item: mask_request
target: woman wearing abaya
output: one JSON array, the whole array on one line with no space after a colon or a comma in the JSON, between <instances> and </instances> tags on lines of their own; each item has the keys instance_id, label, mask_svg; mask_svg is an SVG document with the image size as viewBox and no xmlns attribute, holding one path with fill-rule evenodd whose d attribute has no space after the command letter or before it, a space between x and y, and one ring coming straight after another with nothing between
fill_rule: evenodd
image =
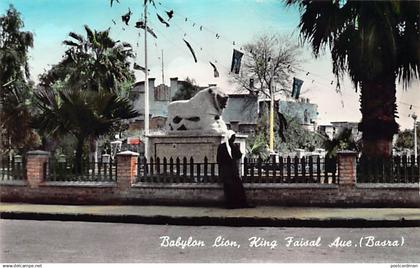
<instances>
[{"instance_id":1,"label":"woman wearing abaya","mask_svg":"<svg viewBox=\"0 0 420 268\"><path fill-rule=\"evenodd\" d=\"M238 146L240 145L234 144L235 138L235 131L229 130L225 137L225 142L219 145L217 153L217 162L219 166L219 175L223 182L224 186L224 192L226 204L226 208L246 208L250 207L247 202L241 178L240 179L238 164L242 156L242 154Z\"/></svg>"}]
</instances>

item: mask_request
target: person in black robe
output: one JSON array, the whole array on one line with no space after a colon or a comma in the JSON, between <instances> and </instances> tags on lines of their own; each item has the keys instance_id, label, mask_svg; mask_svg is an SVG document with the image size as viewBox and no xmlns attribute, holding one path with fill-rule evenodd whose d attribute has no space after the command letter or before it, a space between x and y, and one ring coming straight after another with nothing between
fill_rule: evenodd
<instances>
[{"instance_id":1,"label":"person in black robe","mask_svg":"<svg viewBox=\"0 0 420 268\"><path fill-rule=\"evenodd\" d=\"M225 138L225 142L224 142L218 146L217 155L217 162L219 166L219 175L223 183L224 187L225 203L227 208L247 208L252 207L247 202L241 178L239 172L239 161L242 156L239 145L234 143L235 139L235 132L229 130Z\"/></svg>"}]
</instances>

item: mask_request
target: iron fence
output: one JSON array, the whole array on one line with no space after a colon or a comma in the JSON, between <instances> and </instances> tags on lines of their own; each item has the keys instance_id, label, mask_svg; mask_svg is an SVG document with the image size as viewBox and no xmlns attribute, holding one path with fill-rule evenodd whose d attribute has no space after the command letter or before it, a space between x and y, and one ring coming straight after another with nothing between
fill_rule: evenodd
<instances>
[{"instance_id":1,"label":"iron fence","mask_svg":"<svg viewBox=\"0 0 420 268\"><path fill-rule=\"evenodd\" d=\"M140 158L138 162L138 182L168 183L215 183L219 182L218 169L218 165L215 163L209 163L207 158L205 157L203 162L195 162L193 158L187 159L186 157L173 159L173 158L168 159L163 157L162 161L159 157L154 159L152 157L149 162L144 158Z\"/></svg>"},{"instance_id":2,"label":"iron fence","mask_svg":"<svg viewBox=\"0 0 420 268\"><path fill-rule=\"evenodd\" d=\"M2 157L0 163L0 180L2 181L15 180L24 180L26 177L26 166L25 161L27 160L21 156L15 156L11 158L7 157Z\"/></svg>"},{"instance_id":3,"label":"iron fence","mask_svg":"<svg viewBox=\"0 0 420 268\"><path fill-rule=\"evenodd\" d=\"M337 183L337 163L336 158L329 158L325 159L318 157L310 157L304 158L289 158L280 158L276 161L274 157L264 161L261 159L245 158L240 167L240 172L245 183L310 183L333 184ZM186 157L173 159L174 158L152 158L148 161L144 158L139 158L138 165L138 182L159 183L221 183L219 176L219 168L217 163L211 163L205 156L204 161L196 162L192 157L188 159Z\"/></svg>"},{"instance_id":4,"label":"iron fence","mask_svg":"<svg viewBox=\"0 0 420 268\"><path fill-rule=\"evenodd\" d=\"M294 158L288 157L284 158L282 157L276 158L272 157L265 161L261 159L244 159L244 171L243 176L245 182L256 183L310 183L333 184L337 184L337 160L335 157L325 158L310 156L301 158L295 157Z\"/></svg>"},{"instance_id":5,"label":"iron fence","mask_svg":"<svg viewBox=\"0 0 420 268\"><path fill-rule=\"evenodd\" d=\"M46 181L61 181L100 182L116 181L116 166L114 162L110 158L109 162L98 162L82 161L80 168L77 168L74 160L66 161L60 161L60 159L50 158L44 174L46 174Z\"/></svg>"},{"instance_id":6,"label":"iron fence","mask_svg":"<svg viewBox=\"0 0 420 268\"><path fill-rule=\"evenodd\" d=\"M415 183L419 182L420 174L420 170L419 166L420 160L420 156L416 159L414 155L410 156L398 156L387 158L364 158L358 159L357 166L357 181L361 183Z\"/></svg>"}]
</instances>

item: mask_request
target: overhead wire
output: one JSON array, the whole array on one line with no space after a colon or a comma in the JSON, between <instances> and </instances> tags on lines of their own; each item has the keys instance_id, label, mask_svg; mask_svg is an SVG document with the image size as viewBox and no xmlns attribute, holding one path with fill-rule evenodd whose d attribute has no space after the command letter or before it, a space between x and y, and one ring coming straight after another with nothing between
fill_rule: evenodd
<instances>
[{"instance_id":1,"label":"overhead wire","mask_svg":"<svg viewBox=\"0 0 420 268\"><path fill-rule=\"evenodd\" d=\"M238 41L227 38L226 35L222 34L203 24L196 21L196 20L181 13L177 10L175 10L175 15L172 19L168 21L171 27L173 25L179 33L195 46L199 48L196 53L199 54L199 58L207 60L207 61L217 63L217 65L230 72L230 68L224 64L212 53L207 51L201 43L197 41L191 32L187 31L176 22L176 20L183 20L189 25L191 24L193 28L201 32L206 32L218 40L224 41L234 48L239 48L239 50L243 50L243 45ZM292 67L302 73L302 79L310 85L315 83L324 87L330 87L336 83L335 79L326 78L318 73L311 72L299 67ZM185 47L175 43L173 39L169 38L153 23L150 20L148 23L153 25L153 30L159 32L159 36L162 36L171 44L176 46L180 50L185 51ZM164 12L167 12L158 7L161 6L169 10L173 10L173 8L169 7L159 1L155 8L156 14ZM340 93L342 106L344 107L343 95L341 91L337 91L338 95ZM414 107L420 107L415 105L399 102L400 103ZM138 35L136 44L139 44L140 38ZM113 18L113 21L119 21L119 18ZM152 18L151 13L149 9L149 18ZM119 30L117 37L118 37L122 34ZM155 48L159 42L155 40ZM318 80L329 81L325 83Z\"/></svg>"},{"instance_id":2,"label":"overhead wire","mask_svg":"<svg viewBox=\"0 0 420 268\"><path fill-rule=\"evenodd\" d=\"M182 20L187 17L186 23L192 23L193 27L197 29L203 30L212 34L216 39L221 40L227 42L230 46L237 47L243 50L241 43L227 38L216 31L205 25L189 18L177 10L175 12L175 16L169 21L170 25L174 25L182 35L187 35L188 36L188 40L200 49L197 51L201 58L203 57L203 48L202 44L195 39L192 34L184 29L177 23L174 21L178 18ZM223 69L230 71L229 67L221 63L222 62L211 53L206 52L206 54L211 54L211 57L204 56L206 60L215 62L218 66L222 66ZM329 82L334 80L327 79L322 76L312 72L308 72L304 69L299 67L294 68L304 73L309 73L310 76L315 76L325 81ZM173 10L173 8L169 7L159 1L158 4L154 7L156 11L161 13L166 11L159 8L158 6L161 6L169 10ZM329 88L332 84L328 85L325 83L319 82L318 79L311 79L311 84L315 83ZM173 41L167 37L166 40L173 44ZM150 19L151 16L150 9L148 13ZM154 27L155 32L159 27ZM162 36L162 31L159 31Z\"/></svg>"},{"instance_id":3,"label":"overhead wire","mask_svg":"<svg viewBox=\"0 0 420 268\"><path fill-rule=\"evenodd\" d=\"M185 53L186 49L186 46L184 45L181 46L180 44L176 43L175 43L174 39L172 39L166 36L167 35L162 32L164 31L158 30L156 27L156 31L160 34L159 35L164 37L168 43L169 43L175 46L181 51ZM200 53L200 59L205 59L208 61L214 61L220 66L224 69L228 70L229 71L230 69L228 67L216 60L208 58L208 57L202 55L202 52L198 52ZM209 68L211 67L209 64ZM193 42L196 44L198 43Z\"/></svg>"},{"instance_id":4,"label":"overhead wire","mask_svg":"<svg viewBox=\"0 0 420 268\"><path fill-rule=\"evenodd\" d=\"M226 38L225 35L221 35L220 36L218 31L213 30L209 27L194 20L189 19L187 22L193 23L200 26L204 30L205 30L210 33L214 36L219 35L222 41L226 41L226 42L234 47L239 47L239 49L243 51L244 44L241 44L241 43L231 39ZM327 79L320 75L312 72L308 72L307 70L300 68L295 68L305 73L310 73L311 76L315 76L326 81L330 82L334 80L335 79ZM250 10L258 17L261 15L257 14L256 10L252 8L248 9ZM180 13L177 11L176 13L180 15L180 17L185 18L189 18L184 14ZM168 9L173 9L169 7L159 2L159 6L160 5L167 8ZM326 86L328 85L323 84Z\"/></svg>"},{"instance_id":5,"label":"overhead wire","mask_svg":"<svg viewBox=\"0 0 420 268\"><path fill-rule=\"evenodd\" d=\"M223 35L221 35L216 31L213 30L209 27L205 26L205 25L194 20L191 20L191 18L188 19L188 15L187 17L186 15L181 13L177 10L175 13L174 19L176 17L182 18L185 21L183 22L192 23L192 24L194 28L196 24L199 30L204 30L210 33L219 40L225 41L231 45L235 46L240 47L235 40L231 40L227 38ZM173 8L167 6L159 2L159 5L166 8L166 9L170 9L173 10ZM217 35L218 37L218 38L216 37ZM235 43L235 45L232 44Z\"/></svg>"},{"instance_id":6,"label":"overhead wire","mask_svg":"<svg viewBox=\"0 0 420 268\"><path fill-rule=\"evenodd\" d=\"M223 64L221 62L213 53L208 53L207 49L203 49L203 45L194 38L189 32L182 28L179 24L175 22L175 21L177 17L176 14L170 21L170 25L172 25L176 27L175 32L177 30L184 38L185 39L190 42L197 48L200 48L197 50L196 48L196 54L199 54L201 58L205 57L206 61L207 61L215 63L219 66L221 66L228 71L230 71L230 68ZM162 11L157 8L157 10L162 12ZM210 57L204 55L210 55ZM170 30L170 27L167 29Z\"/></svg>"}]
</instances>

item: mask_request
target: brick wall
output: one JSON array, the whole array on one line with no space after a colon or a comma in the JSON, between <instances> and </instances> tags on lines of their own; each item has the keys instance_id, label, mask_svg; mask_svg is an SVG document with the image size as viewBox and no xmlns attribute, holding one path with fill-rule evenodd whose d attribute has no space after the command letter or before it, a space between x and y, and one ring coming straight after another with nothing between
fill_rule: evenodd
<instances>
[{"instance_id":1,"label":"brick wall","mask_svg":"<svg viewBox=\"0 0 420 268\"><path fill-rule=\"evenodd\" d=\"M2 184L0 188L1 202L19 202L61 204L137 204L211 206L218 206L223 204L224 200L223 188L221 184L194 185L190 184L168 184L134 183L137 175L137 154L130 152L123 152L117 156L117 182L97 183L49 182L43 180L45 170L37 168L48 160L48 156L39 152L31 156L28 154L27 183L13 184ZM244 184L248 200L257 205L290 206L354 207L420 207L419 185L415 184L391 185L379 184L356 184L356 155L350 152L342 152L339 156L339 185L315 184Z\"/></svg>"},{"instance_id":2,"label":"brick wall","mask_svg":"<svg viewBox=\"0 0 420 268\"><path fill-rule=\"evenodd\" d=\"M27 172L26 176L28 183L31 188L36 188L42 183L44 179L46 174L45 174L48 161L49 153L44 151L30 151L27 155L27 161L26 172Z\"/></svg>"},{"instance_id":3,"label":"brick wall","mask_svg":"<svg viewBox=\"0 0 420 268\"><path fill-rule=\"evenodd\" d=\"M356 184L356 161L357 153L350 151L343 151L338 154L338 170L339 182L340 186L349 187L354 187Z\"/></svg>"}]
</instances>

